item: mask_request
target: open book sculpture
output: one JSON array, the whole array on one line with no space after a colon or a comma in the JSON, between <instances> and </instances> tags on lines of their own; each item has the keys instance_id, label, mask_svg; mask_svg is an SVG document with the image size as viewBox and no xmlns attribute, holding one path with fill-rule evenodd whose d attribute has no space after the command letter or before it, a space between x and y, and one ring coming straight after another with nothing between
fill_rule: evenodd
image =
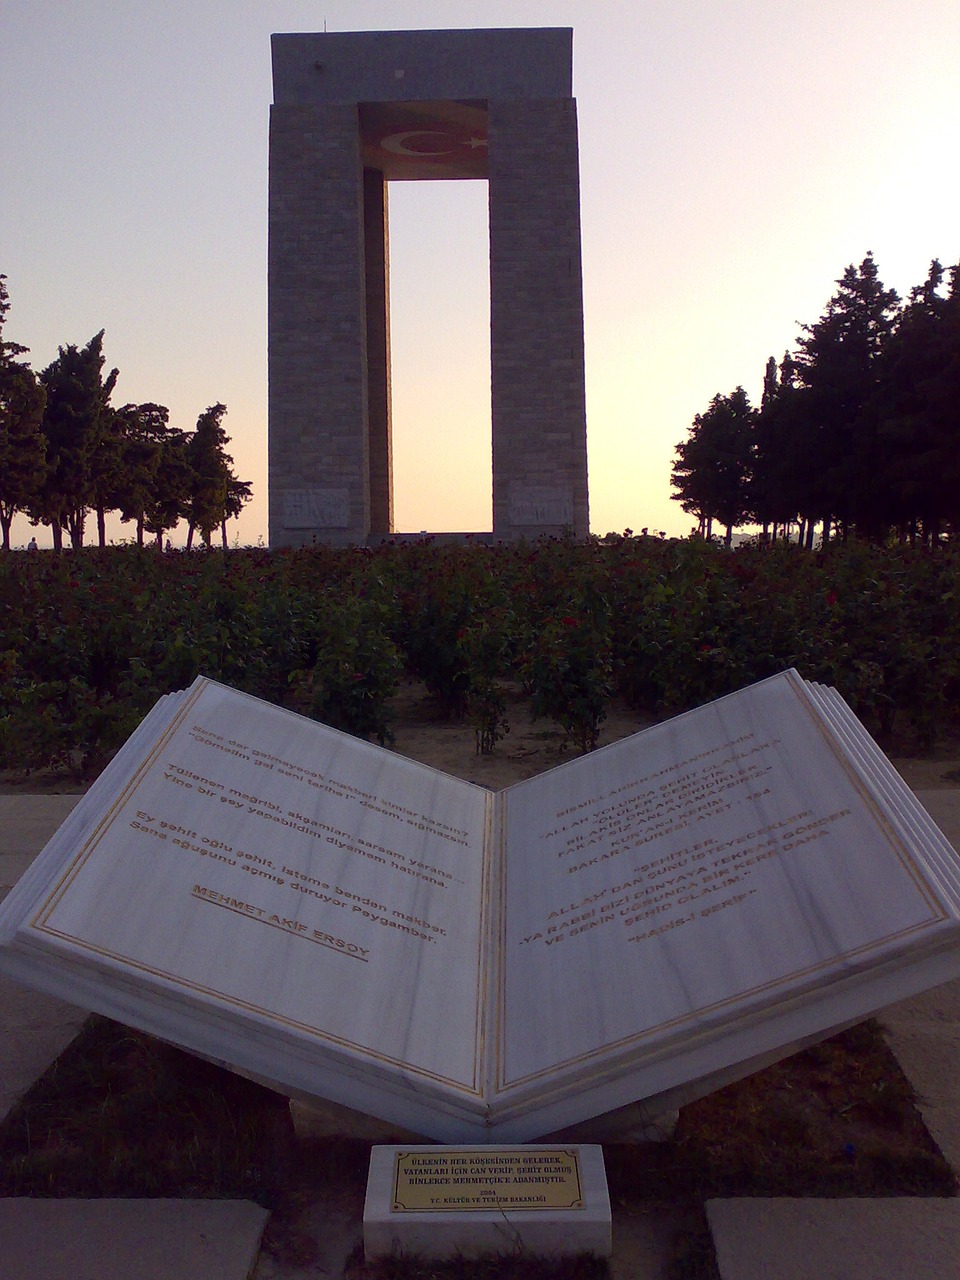
<instances>
[{"instance_id":1,"label":"open book sculpture","mask_svg":"<svg viewBox=\"0 0 960 1280\"><path fill-rule=\"evenodd\" d=\"M21 980L268 1081L290 1094L330 1099L443 1141L518 1141L549 1133L642 1099L660 1103L733 1077L897 1000L960 974L960 860L838 695L789 671L495 794L203 678L159 702L0 907L0 969Z\"/></svg>"}]
</instances>

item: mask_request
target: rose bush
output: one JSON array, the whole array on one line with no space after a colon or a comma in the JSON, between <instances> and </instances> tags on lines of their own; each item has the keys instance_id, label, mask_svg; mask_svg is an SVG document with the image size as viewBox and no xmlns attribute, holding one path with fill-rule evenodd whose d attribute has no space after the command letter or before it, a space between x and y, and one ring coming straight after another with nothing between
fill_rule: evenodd
<instances>
[{"instance_id":1,"label":"rose bush","mask_svg":"<svg viewBox=\"0 0 960 1280\"><path fill-rule=\"evenodd\" d=\"M731 553L707 542L623 535L577 543L569 539L497 545L388 544L375 550L243 550L168 554L129 546L56 555L13 553L0 557L0 767L30 770L68 763L87 775L100 766L162 693L185 687L199 672L367 737L389 740L390 702L403 676L420 679L435 699L437 714L470 718L480 750L492 750L507 729L506 688L522 688L536 714L551 718L581 750L595 745L608 701L617 694L645 718L672 715L793 665L808 678L835 685L874 732L907 729L922 746L956 722L960 703L960 552L949 544L934 550L840 544L814 555L786 545L745 546Z\"/></svg>"}]
</instances>

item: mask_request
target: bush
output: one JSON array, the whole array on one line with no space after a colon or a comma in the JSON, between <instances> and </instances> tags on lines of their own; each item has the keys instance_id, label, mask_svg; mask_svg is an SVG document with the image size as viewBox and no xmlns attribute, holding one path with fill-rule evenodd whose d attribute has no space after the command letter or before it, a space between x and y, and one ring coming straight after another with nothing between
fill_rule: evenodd
<instances>
[{"instance_id":1,"label":"bush","mask_svg":"<svg viewBox=\"0 0 960 1280\"><path fill-rule=\"evenodd\" d=\"M791 546L745 547L731 553L708 543L625 536L577 543L568 538L495 546L388 545L376 551L322 548L164 554L134 547L0 556L0 767L31 770L68 764L90 774L118 747L160 695L186 686L201 673L272 702L293 707L353 733L388 741L390 701L403 674L423 680L445 714L471 719L480 751L492 750L507 730L505 682L521 682L536 714L552 718L581 750L595 746L609 699L615 690L637 711L656 718L680 712L792 666L807 678L835 685L874 732L906 728L923 747L955 723L960 705L960 555L955 547L879 549L850 542L813 556Z\"/></svg>"}]
</instances>

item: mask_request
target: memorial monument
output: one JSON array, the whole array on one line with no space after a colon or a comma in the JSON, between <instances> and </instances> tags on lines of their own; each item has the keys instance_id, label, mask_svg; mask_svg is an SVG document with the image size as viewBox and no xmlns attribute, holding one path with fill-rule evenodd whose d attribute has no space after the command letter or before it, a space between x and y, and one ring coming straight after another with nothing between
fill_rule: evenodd
<instances>
[{"instance_id":1,"label":"memorial monument","mask_svg":"<svg viewBox=\"0 0 960 1280\"><path fill-rule=\"evenodd\" d=\"M293 1096L331 1100L442 1142L510 1143L543 1137L640 1101L656 1114L919 991L960 975L960 860L836 693L787 672L500 791L471 784L200 677L188 691L162 698L0 907L0 972L256 1076Z\"/></svg>"},{"instance_id":2,"label":"memorial monument","mask_svg":"<svg viewBox=\"0 0 960 1280\"><path fill-rule=\"evenodd\" d=\"M393 532L387 188L390 181L487 180L489 192L493 534L499 538L588 532L588 511L577 126L572 87L572 33L568 28L362 33L284 34L272 36L274 103L271 109L268 284L269 442L269 539L274 548L312 543L363 544Z\"/></svg>"}]
</instances>

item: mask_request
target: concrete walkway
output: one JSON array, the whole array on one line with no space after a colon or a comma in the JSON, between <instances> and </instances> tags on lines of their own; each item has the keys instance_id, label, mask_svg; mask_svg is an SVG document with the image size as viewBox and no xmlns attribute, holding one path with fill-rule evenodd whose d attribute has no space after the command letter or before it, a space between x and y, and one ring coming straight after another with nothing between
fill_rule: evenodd
<instances>
[{"instance_id":1,"label":"concrete walkway","mask_svg":"<svg viewBox=\"0 0 960 1280\"><path fill-rule=\"evenodd\" d=\"M0 1120L77 1034L87 1016L85 1012L0 976ZM33 858L68 815L80 797L73 795L40 796L0 796L0 901L24 872Z\"/></svg>"},{"instance_id":2,"label":"concrete walkway","mask_svg":"<svg viewBox=\"0 0 960 1280\"><path fill-rule=\"evenodd\" d=\"M251 1275L269 1212L248 1202L196 1200L50 1200L0 1199L0 1272L5 1280L222 1280L240 1280Z\"/></svg>"},{"instance_id":3,"label":"concrete walkway","mask_svg":"<svg viewBox=\"0 0 960 1280\"><path fill-rule=\"evenodd\" d=\"M317 1264L307 1270L281 1266L258 1249L268 1213L248 1202L190 1201L0 1199L0 1274L4 1280L238 1280L336 1280L361 1233L361 1205L317 1204L310 1226L321 1247ZM888 1200L733 1199L709 1201L706 1209L723 1280L960 1280L960 1199L903 1198ZM960 981L890 1008L881 1015L901 1064L921 1096L924 1120L947 1159L960 1169ZM66 1045L86 1018L84 1012L0 979L0 1119ZM0 898L5 894L77 802L78 796L16 796L0 796ZM613 1280L661 1280L665 1275L678 1216L670 1205L652 1205L642 1211L614 1208ZM918 793L954 846L960 847L960 789Z\"/></svg>"}]
</instances>

